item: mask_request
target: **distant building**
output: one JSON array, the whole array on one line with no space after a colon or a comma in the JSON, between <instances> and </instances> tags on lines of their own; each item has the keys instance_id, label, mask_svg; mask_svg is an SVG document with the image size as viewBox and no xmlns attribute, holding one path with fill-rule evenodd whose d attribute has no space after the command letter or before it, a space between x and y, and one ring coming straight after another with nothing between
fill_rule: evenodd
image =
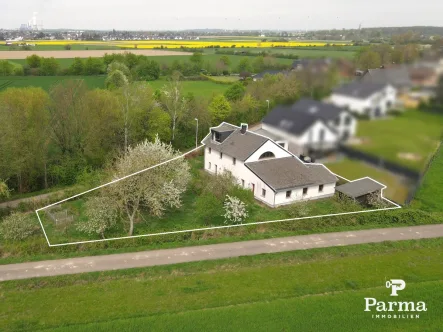
<instances>
[{"instance_id":1,"label":"distant building","mask_svg":"<svg viewBox=\"0 0 443 332\"><path fill-rule=\"evenodd\" d=\"M339 107L341 107L360 115L365 115L371 118L376 118L384 116L388 110L394 107L397 103L397 89L389 83L371 83L355 81L344 85L334 90L328 100L332 103Z\"/></svg>"}]
</instances>

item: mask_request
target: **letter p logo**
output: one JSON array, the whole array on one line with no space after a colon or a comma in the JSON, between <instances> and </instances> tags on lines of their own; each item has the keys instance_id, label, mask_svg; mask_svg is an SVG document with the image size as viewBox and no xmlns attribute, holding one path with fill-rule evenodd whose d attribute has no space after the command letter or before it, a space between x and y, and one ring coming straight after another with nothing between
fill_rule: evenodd
<instances>
[{"instance_id":1,"label":"letter p logo","mask_svg":"<svg viewBox=\"0 0 443 332\"><path fill-rule=\"evenodd\" d=\"M398 296L397 291L402 290L405 288L406 284L404 280L398 279L391 279L391 280L386 282L386 288L392 288L391 292L391 296Z\"/></svg>"}]
</instances>

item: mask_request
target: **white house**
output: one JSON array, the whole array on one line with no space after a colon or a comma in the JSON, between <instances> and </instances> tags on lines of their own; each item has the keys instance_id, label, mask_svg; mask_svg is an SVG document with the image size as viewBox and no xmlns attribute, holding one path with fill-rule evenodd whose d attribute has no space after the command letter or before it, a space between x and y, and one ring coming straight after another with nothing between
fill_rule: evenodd
<instances>
[{"instance_id":1,"label":"white house","mask_svg":"<svg viewBox=\"0 0 443 332\"><path fill-rule=\"evenodd\" d=\"M202 142L205 146L204 159L204 169L211 174L218 174L229 171L237 180L240 186L252 190L256 199L272 207L280 206L302 200L318 199L334 195L337 177L322 164L306 164L292 154L280 144L268 138L248 130L248 126L244 124L238 127L227 123L223 123L217 127L211 128L210 134L206 136Z\"/></svg>"},{"instance_id":2,"label":"white house","mask_svg":"<svg viewBox=\"0 0 443 332\"><path fill-rule=\"evenodd\" d=\"M253 131L276 141L285 143L284 147L296 155L310 155L322 153L328 151L335 150L340 142L345 141L356 134L357 121L353 115L348 111L335 105L317 101L310 99L302 99L290 106L277 106L264 118L260 126Z\"/></svg>"},{"instance_id":3,"label":"white house","mask_svg":"<svg viewBox=\"0 0 443 332\"><path fill-rule=\"evenodd\" d=\"M395 105L397 101L397 89L393 86L389 84L374 83L370 83L355 81L335 89L329 98L329 101L335 105L344 108L361 115L366 115L372 118L381 117L385 115L387 111Z\"/></svg>"}]
</instances>

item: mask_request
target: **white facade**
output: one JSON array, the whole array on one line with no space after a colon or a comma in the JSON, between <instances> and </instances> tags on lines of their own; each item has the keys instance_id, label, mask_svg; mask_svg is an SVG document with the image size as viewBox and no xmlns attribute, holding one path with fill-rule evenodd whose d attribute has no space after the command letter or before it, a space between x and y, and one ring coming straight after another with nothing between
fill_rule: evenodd
<instances>
[{"instance_id":1,"label":"white facade","mask_svg":"<svg viewBox=\"0 0 443 332\"><path fill-rule=\"evenodd\" d=\"M261 128L275 135L282 137L289 145L288 149L293 153L298 155L306 153L309 147L322 147L325 149L332 149L336 147L339 139L338 135L327 126L322 121L318 120L307 130L302 134L298 136L286 132L276 127L263 123Z\"/></svg>"},{"instance_id":2,"label":"white facade","mask_svg":"<svg viewBox=\"0 0 443 332\"><path fill-rule=\"evenodd\" d=\"M271 207L275 207L291 203L302 200L310 200L333 196L335 192L335 183L325 184L320 189L320 186L302 187L292 188L276 191L272 189L249 169L245 165L245 163L254 162L259 160L263 153L271 152L275 158L293 157L294 156L281 146L272 140L268 140L259 148L250 155L244 162L206 146L204 150L204 169L211 174L220 174L229 170L237 180L239 185L247 189L253 190L255 198Z\"/></svg>"},{"instance_id":3,"label":"white facade","mask_svg":"<svg viewBox=\"0 0 443 332\"><path fill-rule=\"evenodd\" d=\"M397 98L397 91L392 85L387 85L385 88L372 94L372 95L364 99L336 93L332 94L329 99L332 103L339 107L342 107L347 109L358 114L363 115L368 114L371 118L375 117L384 116L388 110L392 108L396 104Z\"/></svg>"},{"instance_id":4,"label":"white facade","mask_svg":"<svg viewBox=\"0 0 443 332\"><path fill-rule=\"evenodd\" d=\"M350 112L343 111L335 121L330 121L328 124L330 127L337 131L339 139L347 139L356 135L357 127L357 122L356 118L349 113Z\"/></svg>"}]
</instances>

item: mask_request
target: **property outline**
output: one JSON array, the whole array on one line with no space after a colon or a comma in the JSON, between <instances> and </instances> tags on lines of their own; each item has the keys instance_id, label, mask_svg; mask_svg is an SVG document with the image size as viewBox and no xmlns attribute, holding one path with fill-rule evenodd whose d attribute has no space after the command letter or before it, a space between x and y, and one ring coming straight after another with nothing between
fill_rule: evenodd
<instances>
[{"instance_id":1,"label":"property outline","mask_svg":"<svg viewBox=\"0 0 443 332\"><path fill-rule=\"evenodd\" d=\"M49 247L56 247L72 245L110 241L156 236L175 234L209 230L256 225L280 222L319 218L355 214L398 209L402 208L400 205L384 197L383 192L387 187L383 184L369 177L365 177L351 181L339 175L334 173L328 169L330 173L348 182L352 182L367 178L378 183L383 186L381 193L382 199L394 205L394 207L358 211L319 215L304 217L291 218L238 224L226 225L201 228L186 230L172 231L156 233L127 236L112 238L92 240L80 241L63 243L51 244L47 235L40 217L39 212L72 199L102 188L139 174L181 158L198 150L205 146L205 144L203 144L181 155L152 166L117 179L59 201L35 210L38 219ZM326 168L323 164L317 163L309 163L313 165L321 165ZM291 153L291 154L302 162L299 158Z\"/></svg>"}]
</instances>

